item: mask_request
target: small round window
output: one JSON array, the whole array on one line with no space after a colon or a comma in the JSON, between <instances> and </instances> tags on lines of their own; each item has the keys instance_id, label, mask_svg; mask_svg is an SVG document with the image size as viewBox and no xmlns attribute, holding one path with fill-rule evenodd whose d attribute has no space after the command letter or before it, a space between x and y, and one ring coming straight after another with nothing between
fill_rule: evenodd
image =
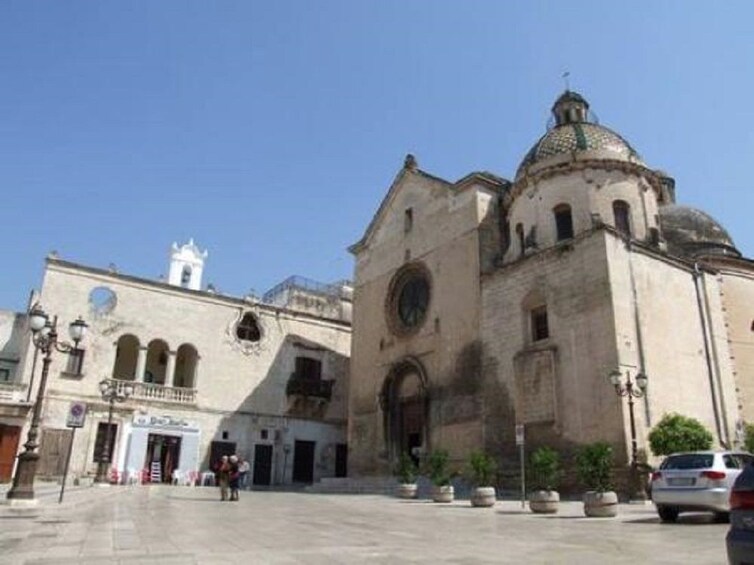
<instances>
[{"instance_id":1,"label":"small round window","mask_svg":"<svg viewBox=\"0 0 754 565\"><path fill-rule=\"evenodd\" d=\"M236 327L236 335L239 340L250 342L257 342L261 339L261 334L256 317L250 313L246 313Z\"/></svg>"},{"instance_id":2,"label":"small round window","mask_svg":"<svg viewBox=\"0 0 754 565\"><path fill-rule=\"evenodd\" d=\"M105 315L113 311L117 304L117 295L109 287L99 286L92 290L89 295L89 305L91 310L94 315Z\"/></svg>"}]
</instances>

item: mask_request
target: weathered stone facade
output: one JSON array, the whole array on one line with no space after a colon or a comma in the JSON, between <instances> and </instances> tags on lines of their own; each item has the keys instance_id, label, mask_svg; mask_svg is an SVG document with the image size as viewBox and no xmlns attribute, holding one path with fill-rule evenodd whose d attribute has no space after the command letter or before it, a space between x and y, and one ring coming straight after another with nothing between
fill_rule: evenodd
<instances>
[{"instance_id":1,"label":"weathered stone facade","mask_svg":"<svg viewBox=\"0 0 754 565\"><path fill-rule=\"evenodd\" d=\"M107 378L122 390L128 384L134 388L130 399L114 405L114 434L112 467L122 478L160 460L165 481L171 480L171 470L194 473L206 471L221 452L231 451L252 462L252 479L260 484L307 482L344 472L350 343L350 294L343 287L327 296L319 290L302 289L291 283L285 287L297 300L277 297L274 305L255 297L237 298L198 288L196 278L185 277L185 284L153 281L71 263L54 257L47 260L43 284L37 299L48 313L57 315L61 338L65 338L67 325L81 315L90 326L82 345L84 356L80 371L73 369L67 354L53 354L44 407L40 475L60 475L60 447L69 445L66 420L71 402L85 402L89 408L85 427L75 434L70 471L74 476L93 476L104 439L102 432L108 417L108 403L101 399L99 382ZM28 386L31 376L30 354L17 382Z\"/></svg>"},{"instance_id":2,"label":"weathered stone facade","mask_svg":"<svg viewBox=\"0 0 754 565\"><path fill-rule=\"evenodd\" d=\"M459 469L471 451L481 449L497 456L504 470L517 466L514 425L526 426L527 450L544 444L560 449L568 465L579 446L602 439L614 445L618 465L625 466L632 457L628 407L607 378L615 370L635 381L638 374L648 376L649 387L635 406L638 446L648 452L646 433L668 411L697 417L714 434L717 445L734 445L742 421L754 408L754 390L748 385L754 366L754 337L750 305L754 296L754 264L739 254L727 234L708 217L675 205L675 185L668 176L648 168L623 138L589 120L587 102L567 91L552 108L557 123L530 151L512 183L488 173L474 173L453 184L417 169L414 157L409 157L362 239L350 249L356 257L349 440L353 473L363 475L386 473L400 451L418 446L409 436L418 417L422 426L420 451L446 448ZM429 300L418 328L410 316L404 320L410 332L390 324L394 302L411 310L412 294L390 284L415 262L426 269ZM419 373L421 408L418 413L400 387L405 375Z\"/></svg>"}]
</instances>

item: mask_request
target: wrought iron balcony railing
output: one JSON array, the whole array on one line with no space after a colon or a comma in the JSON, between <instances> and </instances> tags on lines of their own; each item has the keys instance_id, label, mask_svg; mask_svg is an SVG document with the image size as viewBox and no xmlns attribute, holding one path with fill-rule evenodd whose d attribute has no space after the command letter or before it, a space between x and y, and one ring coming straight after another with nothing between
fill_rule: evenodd
<instances>
[{"instance_id":1,"label":"wrought iron balcony railing","mask_svg":"<svg viewBox=\"0 0 754 565\"><path fill-rule=\"evenodd\" d=\"M295 395L322 399L327 401L331 400L332 396L333 380L327 380L303 378L293 373L288 381L286 388L286 395L291 396Z\"/></svg>"}]
</instances>

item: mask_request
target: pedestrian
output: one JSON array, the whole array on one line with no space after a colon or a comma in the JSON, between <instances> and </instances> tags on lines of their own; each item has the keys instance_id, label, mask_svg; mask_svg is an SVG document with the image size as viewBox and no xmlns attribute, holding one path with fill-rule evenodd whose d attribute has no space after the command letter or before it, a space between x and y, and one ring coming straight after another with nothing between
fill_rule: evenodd
<instances>
[{"instance_id":1,"label":"pedestrian","mask_svg":"<svg viewBox=\"0 0 754 565\"><path fill-rule=\"evenodd\" d=\"M239 464L238 458L235 454L230 456L229 465L229 475L230 497L230 501L239 501L239 483L240 479Z\"/></svg>"},{"instance_id":2,"label":"pedestrian","mask_svg":"<svg viewBox=\"0 0 754 565\"><path fill-rule=\"evenodd\" d=\"M228 500L228 492L230 481L231 466L227 455L223 455L220 460L215 469L216 479L218 485L220 489L221 501L225 501Z\"/></svg>"},{"instance_id":3,"label":"pedestrian","mask_svg":"<svg viewBox=\"0 0 754 565\"><path fill-rule=\"evenodd\" d=\"M248 490L249 486L249 479L250 465L248 460L241 459L239 462L239 470L240 478L239 482L240 484L240 488L244 490Z\"/></svg>"}]
</instances>

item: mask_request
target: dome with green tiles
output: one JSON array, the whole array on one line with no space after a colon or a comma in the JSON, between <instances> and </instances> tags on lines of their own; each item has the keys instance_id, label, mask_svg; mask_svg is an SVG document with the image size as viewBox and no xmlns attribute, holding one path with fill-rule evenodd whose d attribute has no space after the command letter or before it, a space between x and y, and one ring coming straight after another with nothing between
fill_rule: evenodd
<instances>
[{"instance_id":1,"label":"dome with green tiles","mask_svg":"<svg viewBox=\"0 0 754 565\"><path fill-rule=\"evenodd\" d=\"M643 164L639 155L626 140L611 130L596 123L590 116L588 103L585 98L576 92L566 91L555 101L552 111L555 124L528 152L520 165L515 178L520 178L533 166L553 157L591 151L601 151L604 158L633 162Z\"/></svg>"}]
</instances>

